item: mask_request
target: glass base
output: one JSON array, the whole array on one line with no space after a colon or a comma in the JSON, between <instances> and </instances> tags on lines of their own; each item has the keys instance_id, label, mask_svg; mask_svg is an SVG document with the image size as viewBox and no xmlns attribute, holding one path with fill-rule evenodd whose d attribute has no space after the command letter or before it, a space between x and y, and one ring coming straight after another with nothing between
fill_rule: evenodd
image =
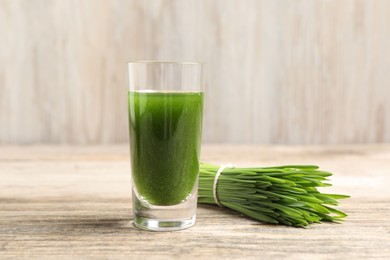
<instances>
[{"instance_id":1,"label":"glass base","mask_svg":"<svg viewBox=\"0 0 390 260\"><path fill-rule=\"evenodd\" d=\"M190 227L194 225L195 224L196 216L193 216L192 218L184 220L183 219L179 220L168 220L164 219L164 220L146 218L135 215L134 222L133 222L136 227L144 230L155 231L175 231L185 229Z\"/></svg>"},{"instance_id":2,"label":"glass base","mask_svg":"<svg viewBox=\"0 0 390 260\"><path fill-rule=\"evenodd\" d=\"M133 188L133 199L134 225L140 229L154 231L172 231L185 229L194 225L196 218L197 196L197 182L190 196L186 200L179 204L175 205L166 206L152 205L145 201L137 195L137 192Z\"/></svg>"}]
</instances>

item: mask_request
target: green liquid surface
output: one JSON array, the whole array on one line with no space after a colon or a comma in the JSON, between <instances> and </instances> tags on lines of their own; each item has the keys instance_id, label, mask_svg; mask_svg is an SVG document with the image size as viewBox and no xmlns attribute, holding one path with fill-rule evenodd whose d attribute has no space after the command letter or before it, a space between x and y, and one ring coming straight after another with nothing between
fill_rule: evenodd
<instances>
[{"instance_id":1,"label":"green liquid surface","mask_svg":"<svg viewBox=\"0 0 390 260\"><path fill-rule=\"evenodd\" d=\"M153 205L175 205L185 200L192 193L199 171L199 160L203 103L203 93L199 92L128 92L130 138L132 177L138 194L144 200Z\"/></svg>"}]
</instances>

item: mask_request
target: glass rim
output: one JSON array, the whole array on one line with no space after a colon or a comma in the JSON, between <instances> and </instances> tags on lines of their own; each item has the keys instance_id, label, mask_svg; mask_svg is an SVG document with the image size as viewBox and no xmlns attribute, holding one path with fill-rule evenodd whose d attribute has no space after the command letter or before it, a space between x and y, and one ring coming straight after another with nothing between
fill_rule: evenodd
<instances>
[{"instance_id":1,"label":"glass rim","mask_svg":"<svg viewBox=\"0 0 390 260\"><path fill-rule=\"evenodd\" d=\"M203 62L185 61L166 61L142 60L138 60L134 61L129 61L126 63L131 64L171 64L188 65L202 65L206 64Z\"/></svg>"}]
</instances>

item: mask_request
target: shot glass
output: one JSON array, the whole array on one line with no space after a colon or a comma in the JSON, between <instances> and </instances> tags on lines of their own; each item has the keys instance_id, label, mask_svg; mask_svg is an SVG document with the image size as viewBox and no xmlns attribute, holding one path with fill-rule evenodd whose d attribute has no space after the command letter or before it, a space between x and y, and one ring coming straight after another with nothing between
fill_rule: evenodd
<instances>
[{"instance_id":1,"label":"shot glass","mask_svg":"<svg viewBox=\"0 0 390 260\"><path fill-rule=\"evenodd\" d=\"M202 125L203 101L202 64L195 62L172 62L139 61L128 63L129 86L128 97L129 125L132 183L132 196L134 219L134 225L141 229L157 231L167 231L184 229L194 225L196 217L197 196L199 169L199 161Z\"/></svg>"}]
</instances>

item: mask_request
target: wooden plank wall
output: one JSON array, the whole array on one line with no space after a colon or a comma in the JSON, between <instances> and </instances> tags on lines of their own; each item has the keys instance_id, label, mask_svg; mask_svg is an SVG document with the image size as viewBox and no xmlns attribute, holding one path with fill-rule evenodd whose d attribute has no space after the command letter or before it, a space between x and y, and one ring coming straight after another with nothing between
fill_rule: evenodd
<instances>
[{"instance_id":1,"label":"wooden plank wall","mask_svg":"<svg viewBox=\"0 0 390 260\"><path fill-rule=\"evenodd\" d=\"M127 141L126 60L193 60L206 62L206 105L204 123L204 142L262 143L267 144L320 144L390 142L390 0L246 0L178 0L174 1L162 0L131 1L121 0L0 0L0 143L107 143Z\"/></svg>"}]
</instances>

